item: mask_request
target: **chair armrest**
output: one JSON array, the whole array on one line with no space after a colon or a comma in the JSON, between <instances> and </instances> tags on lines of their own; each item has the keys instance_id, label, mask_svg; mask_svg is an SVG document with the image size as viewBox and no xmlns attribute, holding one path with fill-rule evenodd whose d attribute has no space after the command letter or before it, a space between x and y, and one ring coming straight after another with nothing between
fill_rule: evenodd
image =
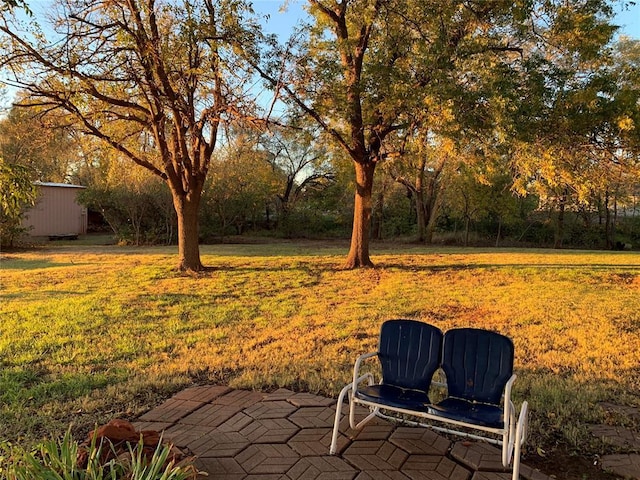
<instances>
[{"instance_id":1,"label":"chair armrest","mask_svg":"<svg viewBox=\"0 0 640 480\"><path fill-rule=\"evenodd\" d=\"M516 374L512 374L512 375L509 379L505 385L505 389L504 394L505 399L509 400L511 395L512 388L517 376Z\"/></svg>"},{"instance_id":2,"label":"chair armrest","mask_svg":"<svg viewBox=\"0 0 640 480\"><path fill-rule=\"evenodd\" d=\"M356 392L358 383L366 376L359 376L359 372L362 362L370 358L375 357L379 354L376 352L371 352L369 353L363 354L357 357L354 367L353 378L353 382L352 384L353 390L351 391Z\"/></svg>"},{"instance_id":3,"label":"chair armrest","mask_svg":"<svg viewBox=\"0 0 640 480\"><path fill-rule=\"evenodd\" d=\"M518 441L522 444L526 443L526 439L528 432L528 402L524 401L522 404L518 420L517 427L517 434L516 441Z\"/></svg>"},{"instance_id":4,"label":"chair armrest","mask_svg":"<svg viewBox=\"0 0 640 480\"><path fill-rule=\"evenodd\" d=\"M517 377L516 373L512 375L507 382L505 386L504 395L503 393L504 401L504 417L505 426L507 426L511 415L512 415L511 409L514 407L511 401L511 394L513 385Z\"/></svg>"}]
</instances>

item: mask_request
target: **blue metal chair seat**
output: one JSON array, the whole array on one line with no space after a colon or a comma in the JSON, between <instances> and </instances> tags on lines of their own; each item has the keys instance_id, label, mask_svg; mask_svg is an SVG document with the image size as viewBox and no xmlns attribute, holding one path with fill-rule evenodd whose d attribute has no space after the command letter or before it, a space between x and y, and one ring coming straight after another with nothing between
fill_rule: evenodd
<instances>
[{"instance_id":1,"label":"blue metal chair seat","mask_svg":"<svg viewBox=\"0 0 640 480\"><path fill-rule=\"evenodd\" d=\"M504 428L504 411L501 406L489 404L472 402L462 399L450 397L438 403L430 406L428 411L433 415L461 422L493 428Z\"/></svg>"},{"instance_id":2,"label":"blue metal chair seat","mask_svg":"<svg viewBox=\"0 0 640 480\"><path fill-rule=\"evenodd\" d=\"M430 401L426 392L413 389L409 389L387 384L379 384L377 385L365 386L358 389L355 395L362 400L397 408L414 410L419 411L426 411Z\"/></svg>"}]
</instances>

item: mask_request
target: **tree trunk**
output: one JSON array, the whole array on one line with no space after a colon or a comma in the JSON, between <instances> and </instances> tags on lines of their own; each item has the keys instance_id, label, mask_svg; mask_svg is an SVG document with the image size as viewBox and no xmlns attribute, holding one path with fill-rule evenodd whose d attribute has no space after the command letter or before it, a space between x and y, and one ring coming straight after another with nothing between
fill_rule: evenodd
<instances>
[{"instance_id":1,"label":"tree trunk","mask_svg":"<svg viewBox=\"0 0 640 480\"><path fill-rule=\"evenodd\" d=\"M611 226L611 234L610 239L612 246L616 246L617 245L616 240L616 232L617 228L618 212L617 197L618 196L614 195L613 202L613 216Z\"/></svg>"},{"instance_id":2,"label":"tree trunk","mask_svg":"<svg viewBox=\"0 0 640 480\"><path fill-rule=\"evenodd\" d=\"M416 200L417 226L417 242L425 242L426 238L427 220L427 212L425 206L424 196L424 192L422 188L422 185L416 182L416 188L415 192Z\"/></svg>"},{"instance_id":3,"label":"tree trunk","mask_svg":"<svg viewBox=\"0 0 640 480\"><path fill-rule=\"evenodd\" d=\"M436 216L435 214L436 208L434 207L428 221L426 226L424 242L427 244L432 244L433 240L434 232L436 224Z\"/></svg>"},{"instance_id":4,"label":"tree trunk","mask_svg":"<svg viewBox=\"0 0 640 480\"><path fill-rule=\"evenodd\" d=\"M270 230L270 209L268 203L265 207L266 225L266 229L269 230Z\"/></svg>"},{"instance_id":5,"label":"tree trunk","mask_svg":"<svg viewBox=\"0 0 640 480\"><path fill-rule=\"evenodd\" d=\"M425 203L425 196L423 187L424 185L424 179L426 163L425 157L423 156L420 161L419 169L416 176L415 181L414 189L412 189L415 194L417 221L417 242L424 242L427 222L427 213Z\"/></svg>"},{"instance_id":6,"label":"tree trunk","mask_svg":"<svg viewBox=\"0 0 640 480\"><path fill-rule=\"evenodd\" d=\"M427 244L433 243L433 238L439 207L441 190L440 177L444 170L447 160L446 155L438 161L435 168L428 173L426 168L427 162L425 157L421 160L419 182L416 183L416 187L420 187L421 193L422 211L424 216L422 223L423 230L421 234L421 239Z\"/></svg>"},{"instance_id":7,"label":"tree trunk","mask_svg":"<svg viewBox=\"0 0 640 480\"><path fill-rule=\"evenodd\" d=\"M605 210L605 244L607 249L613 249L614 245L612 240L611 223L611 214L609 206L609 194L608 190L605 194L605 202L604 206Z\"/></svg>"},{"instance_id":8,"label":"tree trunk","mask_svg":"<svg viewBox=\"0 0 640 480\"><path fill-rule=\"evenodd\" d=\"M441 170L439 170L429 182L428 189L426 193L425 214L425 227L424 242L427 244L433 244L433 236L437 219L440 200L440 188L437 183L437 178Z\"/></svg>"},{"instance_id":9,"label":"tree trunk","mask_svg":"<svg viewBox=\"0 0 640 480\"><path fill-rule=\"evenodd\" d=\"M377 202L376 215L372 215L372 237L378 240L382 240L382 235L384 219L384 213L385 190L386 186L384 184L378 194Z\"/></svg>"},{"instance_id":10,"label":"tree trunk","mask_svg":"<svg viewBox=\"0 0 640 480\"><path fill-rule=\"evenodd\" d=\"M182 271L202 271L204 268L200 260L199 243L199 233L198 214L200 199L200 195L195 195L192 191L189 195L182 195L173 192L174 205L177 215L177 228L178 238L179 260L178 268Z\"/></svg>"},{"instance_id":11,"label":"tree trunk","mask_svg":"<svg viewBox=\"0 0 640 480\"><path fill-rule=\"evenodd\" d=\"M568 198L568 190L566 187L561 194L558 199L558 209L559 207L557 218L555 235L554 242L554 248L559 249L563 247L564 236L565 230L565 211Z\"/></svg>"},{"instance_id":12,"label":"tree trunk","mask_svg":"<svg viewBox=\"0 0 640 480\"><path fill-rule=\"evenodd\" d=\"M350 269L361 267L374 267L369 255L369 245L371 225L372 199L373 180L376 162L359 163L354 161L356 176L356 185L353 226L350 249L344 267Z\"/></svg>"},{"instance_id":13,"label":"tree trunk","mask_svg":"<svg viewBox=\"0 0 640 480\"><path fill-rule=\"evenodd\" d=\"M470 218L471 217L467 216L466 215L465 222L464 242L463 246L466 247L468 246L469 242L470 219Z\"/></svg>"}]
</instances>

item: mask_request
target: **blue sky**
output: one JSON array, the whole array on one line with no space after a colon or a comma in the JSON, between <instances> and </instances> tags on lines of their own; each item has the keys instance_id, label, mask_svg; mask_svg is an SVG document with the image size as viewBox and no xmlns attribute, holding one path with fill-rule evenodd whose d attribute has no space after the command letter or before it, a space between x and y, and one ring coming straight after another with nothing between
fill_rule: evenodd
<instances>
[{"instance_id":1,"label":"blue sky","mask_svg":"<svg viewBox=\"0 0 640 480\"><path fill-rule=\"evenodd\" d=\"M303 6L307 3L306 0L252 0L256 13L270 15L264 26L269 33L277 33L286 38L293 28L305 14ZM636 4L623 9L624 0L613 0L613 5L616 16L613 22L621 26L621 33L640 40L640 0L634 0ZM51 2L50 0L27 0L36 16L40 16Z\"/></svg>"},{"instance_id":2,"label":"blue sky","mask_svg":"<svg viewBox=\"0 0 640 480\"><path fill-rule=\"evenodd\" d=\"M304 0L253 0L254 7L256 12L270 15L266 28L271 33L278 33L286 35L291 31L293 26L297 23L299 18L304 14L303 6L307 2ZM625 11L622 7L624 0L613 0L614 11L617 13L615 22L623 27L621 33L640 40L640 0L634 0L637 4L629 6ZM26 0L37 15L43 11L50 2L50 0Z\"/></svg>"},{"instance_id":3,"label":"blue sky","mask_svg":"<svg viewBox=\"0 0 640 480\"><path fill-rule=\"evenodd\" d=\"M253 4L257 13L269 14L270 18L267 22L266 27L269 33L278 33L286 35L293 28L304 11L302 7L306 2L303 0L289 0L284 8L282 6L285 2L282 0L254 0ZM614 4L614 12L616 12L614 23L622 27L620 33L629 36L633 38L640 39L640 0L635 0L637 4L629 6L625 11L622 7L622 1L616 0Z\"/></svg>"},{"instance_id":4,"label":"blue sky","mask_svg":"<svg viewBox=\"0 0 640 480\"><path fill-rule=\"evenodd\" d=\"M307 0L253 0L254 8L257 14L270 15L264 26L268 33L277 33L286 38L305 13L303 7ZM616 0L613 4L616 16L613 22L622 27L619 33L640 40L640 0L636 0L635 5L629 5L626 10L622 8L622 1ZM37 18L42 12L50 2L49 0L27 0ZM0 107L7 106L1 104L9 102L13 89L9 89L8 95L4 99L0 97Z\"/></svg>"},{"instance_id":5,"label":"blue sky","mask_svg":"<svg viewBox=\"0 0 640 480\"><path fill-rule=\"evenodd\" d=\"M620 33L636 39L640 39L640 1L636 0L636 4L628 7L626 11L622 10L618 4L614 9L617 14L614 22L621 27Z\"/></svg>"}]
</instances>

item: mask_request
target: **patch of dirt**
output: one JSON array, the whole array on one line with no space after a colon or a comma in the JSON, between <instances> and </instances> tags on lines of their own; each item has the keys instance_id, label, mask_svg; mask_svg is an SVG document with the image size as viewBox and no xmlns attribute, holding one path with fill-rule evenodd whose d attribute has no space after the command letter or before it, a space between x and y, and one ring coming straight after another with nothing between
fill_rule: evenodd
<instances>
[{"instance_id":1,"label":"patch of dirt","mask_svg":"<svg viewBox=\"0 0 640 480\"><path fill-rule=\"evenodd\" d=\"M533 454L522 461L524 463L558 479L575 480L618 480L623 477L602 470L602 459L597 455L590 458L571 454L565 451L555 451L544 457ZM640 434L635 431L621 426L611 425L590 425L589 427L592 435L624 450L636 451L640 443ZM608 413L618 415L633 420L638 420L640 413L640 408L607 402L602 402L598 405Z\"/></svg>"},{"instance_id":2,"label":"patch of dirt","mask_svg":"<svg viewBox=\"0 0 640 480\"><path fill-rule=\"evenodd\" d=\"M572 455L567 452L555 452L544 457L536 455L530 455L523 459L523 464L527 465L559 480L619 480L620 477L606 472L601 469L599 458L590 459L580 456Z\"/></svg>"}]
</instances>

